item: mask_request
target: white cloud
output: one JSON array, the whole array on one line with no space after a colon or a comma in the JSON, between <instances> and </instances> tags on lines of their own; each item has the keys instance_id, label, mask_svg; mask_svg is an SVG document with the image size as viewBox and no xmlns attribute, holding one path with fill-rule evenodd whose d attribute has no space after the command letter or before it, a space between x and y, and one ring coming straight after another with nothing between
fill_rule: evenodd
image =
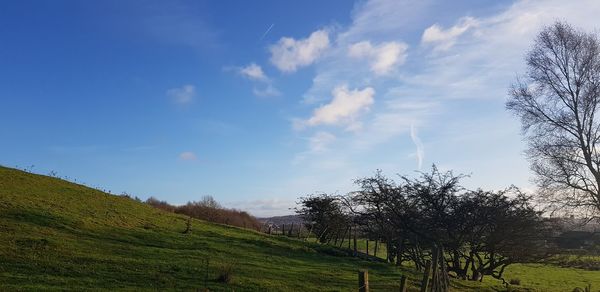
<instances>
[{"instance_id":1,"label":"white cloud","mask_svg":"<svg viewBox=\"0 0 600 292\"><path fill-rule=\"evenodd\" d=\"M185 85L181 87L169 89L166 94L177 103L182 104L188 104L192 102L196 95L196 91L195 86L191 85Z\"/></svg>"},{"instance_id":2,"label":"white cloud","mask_svg":"<svg viewBox=\"0 0 600 292\"><path fill-rule=\"evenodd\" d=\"M348 89L347 84L335 87L332 92L333 98L331 102L314 110L313 114L306 122L307 125L312 126L323 124L329 125L346 124L353 125L357 116L362 112L368 109L374 102L375 89L368 87L361 90L356 89L350 90Z\"/></svg>"},{"instance_id":3,"label":"white cloud","mask_svg":"<svg viewBox=\"0 0 600 292\"><path fill-rule=\"evenodd\" d=\"M374 47L369 41L360 41L362 42L355 43L349 46L348 53L349 56L355 58L368 58L370 62L370 68L376 75L385 75L391 72L395 66L403 64L406 59L406 52L408 47L405 43L395 42L384 42Z\"/></svg>"},{"instance_id":4,"label":"white cloud","mask_svg":"<svg viewBox=\"0 0 600 292\"><path fill-rule=\"evenodd\" d=\"M412 140L415 145L416 149L416 157L419 171L422 167L424 156L425 155L423 143L422 142L418 135L417 130L414 124L411 127L410 135Z\"/></svg>"},{"instance_id":5,"label":"white cloud","mask_svg":"<svg viewBox=\"0 0 600 292\"><path fill-rule=\"evenodd\" d=\"M238 68L238 73L247 78L252 80L259 81L267 82L270 80L269 79L265 74L260 66L254 63L252 63L244 67Z\"/></svg>"},{"instance_id":6,"label":"white cloud","mask_svg":"<svg viewBox=\"0 0 600 292\"><path fill-rule=\"evenodd\" d=\"M332 134L327 132L321 131L315 134L309 139L310 151L316 153L324 152L324 151L328 150L328 146L336 140L336 137Z\"/></svg>"},{"instance_id":7,"label":"white cloud","mask_svg":"<svg viewBox=\"0 0 600 292\"><path fill-rule=\"evenodd\" d=\"M310 65L318 59L329 46L329 39L328 32L324 30L317 30L311 34L308 38L297 40L287 37L282 38L275 44L270 47L271 55L271 62L280 70L287 73L296 71L298 68Z\"/></svg>"},{"instance_id":8,"label":"white cloud","mask_svg":"<svg viewBox=\"0 0 600 292\"><path fill-rule=\"evenodd\" d=\"M254 64L256 63L252 63L244 67L233 67L225 68L225 70L235 70L239 74L244 77L250 80L261 83L258 87L256 85L252 91L255 96L262 97L272 97L281 95L281 92L273 85L273 81L265 74L260 65Z\"/></svg>"},{"instance_id":9,"label":"white cloud","mask_svg":"<svg viewBox=\"0 0 600 292\"><path fill-rule=\"evenodd\" d=\"M179 154L179 159L181 160L188 161L192 161L197 160L197 158L196 154L192 152L187 151Z\"/></svg>"},{"instance_id":10,"label":"white cloud","mask_svg":"<svg viewBox=\"0 0 600 292\"><path fill-rule=\"evenodd\" d=\"M453 46L456 42L457 38L466 32L470 29L477 26L478 22L475 18L471 17L464 17L459 20L457 24L447 29L443 29L442 27L437 24L435 24L427 28L424 32L421 39L422 43L426 44L430 44L434 46L434 50L441 51L447 50Z\"/></svg>"}]
</instances>

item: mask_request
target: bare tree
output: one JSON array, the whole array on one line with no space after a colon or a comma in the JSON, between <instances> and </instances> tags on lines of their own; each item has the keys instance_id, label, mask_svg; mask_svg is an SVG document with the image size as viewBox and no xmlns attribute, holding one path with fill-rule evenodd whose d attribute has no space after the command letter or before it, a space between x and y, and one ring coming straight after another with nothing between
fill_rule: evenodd
<instances>
[{"instance_id":1,"label":"bare tree","mask_svg":"<svg viewBox=\"0 0 600 292\"><path fill-rule=\"evenodd\" d=\"M533 47L526 56L527 74L512 85L506 107L521 119L524 136L529 144L527 154L543 197L555 206L573 208L592 216L600 214L600 122L596 116L600 100L600 42L597 35L576 29L564 22L557 22L541 30L535 41Z\"/></svg>"},{"instance_id":2,"label":"bare tree","mask_svg":"<svg viewBox=\"0 0 600 292\"><path fill-rule=\"evenodd\" d=\"M219 209L223 207L210 195L204 195L201 200L197 202L194 202L197 204L205 207Z\"/></svg>"},{"instance_id":3,"label":"bare tree","mask_svg":"<svg viewBox=\"0 0 600 292\"><path fill-rule=\"evenodd\" d=\"M524 263L537 262L549 255L548 231L545 222L528 197L514 187L502 191L466 190L459 182L465 175L456 175L450 171L440 171L434 164L430 172L422 173L417 177L400 176L401 180L397 182L386 177L378 170L374 176L356 180L359 190L351 193L346 201L352 204L353 214L365 235L383 240L391 253L387 259L400 264L408 259L417 270L423 269L427 260L431 260L434 247L444 247L445 253L443 257L446 269L452 277L481 281L485 275L504 281L503 274L507 266L516 263Z\"/></svg>"}]
</instances>

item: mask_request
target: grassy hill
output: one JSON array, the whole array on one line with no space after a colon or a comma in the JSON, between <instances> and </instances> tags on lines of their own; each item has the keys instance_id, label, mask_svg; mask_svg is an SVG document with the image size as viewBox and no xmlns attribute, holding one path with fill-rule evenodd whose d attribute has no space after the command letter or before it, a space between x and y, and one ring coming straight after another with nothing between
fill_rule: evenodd
<instances>
[{"instance_id":1,"label":"grassy hill","mask_svg":"<svg viewBox=\"0 0 600 292\"><path fill-rule=\"evenodd\" d=\"M356 271L360 268L369 269L372 291L390 291L397 287L400 274L408 274L414 286L419 276L408 269L399 269L384 263L369 262L346 256L340 250L282 237L273 237L247 230L192 219L192 232L185 234L187 217L165 212L127 198L113 195L55 178L0 167L0 290L32 290L69 288L75 290L107 289L140 290L193 290L208 287L213 291L356 291L357 280ZM600 272L572 271L578 278L571 282L558 274L570 269L551 268L552 277L564 285L546 289L549 282L533 275L549 267L514 266L521 280L539 281L543 291L569 291L582 279L592 283L593 287L600 287ZM482 283L454 282L455 290L482 291L495 291L501 287L496 280ZM233 267L233 279L228 285L217 281L219 271Z\"/></svg>"}]
</instances>

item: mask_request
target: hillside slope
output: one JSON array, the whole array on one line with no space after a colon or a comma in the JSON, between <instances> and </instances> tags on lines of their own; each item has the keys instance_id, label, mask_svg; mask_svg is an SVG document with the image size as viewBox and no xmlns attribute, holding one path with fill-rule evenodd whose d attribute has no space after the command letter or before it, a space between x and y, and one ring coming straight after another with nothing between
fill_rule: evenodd
<instances>
[{"instance_id":1,"label":"hillside slope","mask_svg":"<svg viewBox=\"0 0 600 292\"><path fill-rule=\"evenodd\" d=\"M371 269L371 281L382 289L396 285L399 273L387 265L364 262L348 257L337 257L319 253L321 247L286 238L270 237L253 231L192 220L192 233L184 234L187 217L161 211L127 198L107 194L84 186L53 178L0 167L0 290L15 288L36 290L41 288L104 289L145 289L168 288L183 290L198 289L208 285L212 290L265 291L351 290L356 284L356 270L361 267ZM216 282L220 266L234 265L233 280L229 285ZM208 278L206 274L206 258L209 262Z\"/></svg>"},{"instance_id":2,"label":"hillside slope","mask_svg":"<svg viewBox=\"0 0 600 292\"><path fill-rule=\"evenodd\" d=\"M399 269L388 264L368 262L344 255L340 250L287 238L267 235L248 230L192 220L191 233L185 234L187 217L165 212L127 198L107 194L97 190L58 179L0 167L0 290L114 290L194 290L208 287L213 291L355 291L357 284L357 269L368 268L372 291L388 291L397 289L401 273L409 275L411 285L416 286L419 276L408 269ZM496 279L487 283L457 282L452 285L462 291L498 291L501 287ZM228 285L216 281L220 268L233 266L233 279ZM568 288L579 282L565 282L561 276L566 269L553 269L555 279ZM573 269L571 273L581 279L595 279L595 273ZM514 273L524 278L536 274L528 267L520 266L522 273ZM543 291L565 291L559 288ZM527 283L534 283L538 278L533 278Z\"/></svg>"}]
</instances>

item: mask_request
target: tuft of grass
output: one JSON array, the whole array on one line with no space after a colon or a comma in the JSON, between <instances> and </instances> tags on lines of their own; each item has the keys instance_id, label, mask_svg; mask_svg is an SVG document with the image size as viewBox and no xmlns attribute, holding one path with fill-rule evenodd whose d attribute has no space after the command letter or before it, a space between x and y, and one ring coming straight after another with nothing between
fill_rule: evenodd
<instances>
[{"instance_id":1,"label":"tuft of grass","mask_svg":"<svg viewBox=\"0 0 600 292\"><path fill-rule=\"evenodd\" d=\"M591 284L589 284L583 288L577 287L573 289L573 292L592 292L591 288Z\"/></svg>"},{"instance_id":2,"label":"tuft of grass","mask_svg":"<svg viewBox=\"0 0 600 292\"><path fill-rule=\"evenodd\" d=\"M235 263L229 262L225 262L227 263L221 263L217 268L218 274L217 281L227 284L231 283L237 266Z\"/></svg>"}]
</instances>

